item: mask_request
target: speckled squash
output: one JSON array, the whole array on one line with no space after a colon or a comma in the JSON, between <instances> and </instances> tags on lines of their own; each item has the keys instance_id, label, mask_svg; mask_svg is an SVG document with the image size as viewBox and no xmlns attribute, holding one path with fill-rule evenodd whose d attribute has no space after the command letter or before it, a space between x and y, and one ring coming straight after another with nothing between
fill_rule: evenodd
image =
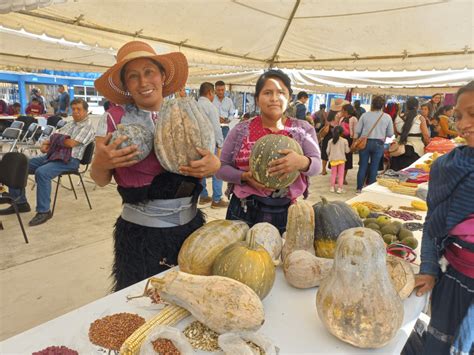
<instances>
[{"instance_id":1,"label":"speckled squash","mask_svg":"<svg viewBox=\"0 0 474 355\"><path fill-rule=\"evenodd\" d=\"M282 238L277 228L271 224L266 222L262 222L254 225L247 233L246 240L249 241L250 236L254 235L256 243L257 243L264 247L268 251L274 262L277 266L280 262L280 257L283 243Z\"/></svg>"},{"instance_id":2,"label":"speckled squash","mask_svg":"<svg viewBox=\"0 0 474 355\"><path fill-rule=\"evenodd\" d=\"M321 258L317 257L305 250L296 250L289 254L286 258L283 264L283 269L285 277L288 283L294 287L303 289L315 287L319 285L322 279L328 275L333 263L333 259Z\"/></svg>"},{"instance_id":3,"label":"speckled squash","mask_svg":"<svg viewBox=\"0 0 474 355\"><path fill-rule=\"evenodd\" d=\"M254 233L252 233L247 241L234 243L225 248L216 258L212 270L212 275L228 277L243 283L256 292L258 296L262 299L266 297L272 288L275 280L275 266L271 257L267 250L262 246L256 243Z\"/></svg>"},{"instance_id":4,"label":"speckled squash","mask_svg":"<svg viewBox=\"0 0 474 355\"><path fill-rule=\"evenodd\" d=\"M327 329L338 338L357 347L364 348L379 348L384 346L392 340L402 325L404 314L403 304L392 283L386 267L386 252L384 242L376 232L370 229L358 227L346 230L338 237L333 266L328 276L322 280L317 293L316 304L319 317Z\"/></svg>"},{"instance_id":5,"label":"speckled squash","mask_svg":"<svg viewBox=\"0 0 474 355\"><path fill-rule=\"evenodd\" d=\"M150 279L151 286L156 289L164 301L177 305L186 309L199 321L220 334L231 332L256 331L261 327L265 319L263 304L255 292L250 288L242 283L229 278L217 276L205 276L193 275L173 270L166 273L163 277Z\"/></svg>"},{"instance_id":6,"label":"speckled squash","mask_svg":"<svg viewBox=\"0 0 474 355\"><path fill-rule=\"evenodd\" d=\"M268 164L272 161L284 157L283 154L278 153L279 150L288 149L292 150L301 155L303 155L302 149L298 142L291 138L283 135L275 134L268 134L257 140L252 149L250 159L250 169L254 178L262 184L271 189L279 189L287 187L293 183L297 179L300 174L298 171L290 173L286 177L281 179L278 177L270 176L268 172Z\"/></svg>"},{"instance_id":7,"label":"speckled squash","mask_svg":"<svg viewBox=\"0 0 474 355\"><path fill-rule=\"evenodd\" d=\"M117 148L120 149L133 145L137 145L138 149L141 153L133 158L139 161L145 159L149 155L153 148L153 133L151 132L142 125L138 124L119 124L114 132L113 132L111 140L110 139L109 144L121 136L126 136L129 138L120 144Z\"/></svg>"},{"instance_id":8,"label":"speckled squash","mask_svg":"<svg viewBox=\"0 0 474 355\"><path fill-rule=\"evenodd\" d=\"M305 201L297 201L289 207L288 212L287 225L286 229L285 242L282 249L282 260L284 262L287 255L296 250L305 250L313 255L315 254L314 245L314 226L315 224L314 211L311 205Z\"/></svg>"},{"instance_id":9,"label":"speckled squash","mask_svg":"<svg viewBox=\"0 0 474 355\"><path fill-rule=\"evenodd\" d=\"M315 218L314 241L315 250L318 257L333 258L337 239L342 232L350 228L358 227L362 227L363 223L360 218L349 205L341 201L328 201L325 197L321 197L322 201L317 203L313 206Z\"/></svg>"},{"instance_id":10,"label":"speckled squash","mask_svg":"<svg viewBox=\"0 0 474 355\"><path fill-rule=\"evenodd\" d=\"M239 241L243 241L249 229L248 225L244 222L240 221L220 220L215 220L206 224L192 233L185 241L182 246L178 255L178 264L181 271L192 274L201 275L211 275L213 264L217 256L223 249L229 245Z\"/></svg>"},{"instance_id":11,"label":"speckled squash","mask_svg":"<svg viewBox=\"0 0 474 355\"><path fill-rule=\"evenodd\" d=\"M388 254L387 257L387 269L392 282L401 299L403 300L407 298L412 292L415 286L415 276L412 268L410 264L405 260L399 257Z\"/></svg>"},{"instance_id":12,"label":"speckled squash","mask_svg":"<svg viewBox=\"0 0 474 355\"><path fill-rule=\"evenodd\" d=\"M154 146L156 156L165 170L179 174L179 167L187 165L192 161L201 159L201 155L197 152L196 148L207 149L214 153L215 145L215 141L214 132L210 120L199 108L196 102L193 98L185 97L187 98L170 99L165 101L160 111L160 116L156 123Z\"/></svg>"}]
</instances>

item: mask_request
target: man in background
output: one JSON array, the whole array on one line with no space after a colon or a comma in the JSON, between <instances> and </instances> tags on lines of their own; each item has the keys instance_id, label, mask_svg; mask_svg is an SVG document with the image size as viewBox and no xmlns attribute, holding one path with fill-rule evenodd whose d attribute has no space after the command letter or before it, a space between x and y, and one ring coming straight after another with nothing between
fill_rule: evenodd
<instances>
[{"instance_id":1,"label":"man in background","mask_svg":"<svg viewBox=\"0 0 474 355\"><path fill-rule=\"evenodd\" d=\"M309 97L307 93L303 91L298 93L297 97L297 101L295 103L295 118L303 120L306 120L306 102L308 101Z\"/></svg>"},{"instance_id":2,"label":"man in background","mask_svg":"<svg viewBox=\"0 0 474 355\"><path fill-rule=\"evenodd\" d=\"M212 103L215 96L214 85L209 82L205 82L200 85L198 104L199 108L206 114L213 128L216 144L216 148L215 152L217 156L220 156L220 151L222 148L224 140L223 135L219 121L220 117L217 109ZM222 199L222 189L223 181L218 179L214 176L212 176L212 199L209 195L206 185L206 178L202 179L203 190L200 195L199 204L203 205L211 202L211 208L226 208L229 204Z\"/></svg>"},{"instance_id":3,"label":"man in background","mask_svg":"<svg viewBox=\"0 0 474 355\"><path fill-rule=\"evenodd\" d=\"M54 112L57 114L64 117L67 117L69 108L69 103L70 99L69 95L65 89L64 85L60 85L58 89L59 96L58 97L58 101L57 112Z\"/></svg>"},{"instance_id":4,"label":"man in background","mask_svg":"<svg viewBox=\"0 0 474 355\"><path fill-rule=\"evenodd\" d=\"M234 104L230 98L225 96L226 87L224 81L217 81L215 84L215 92L216 96L214 98L213 103L218 110L220 123L221 128L224 139L225 139L229 131L229 124L233 118L235 110Z\"/></svg>"}]
</instances>

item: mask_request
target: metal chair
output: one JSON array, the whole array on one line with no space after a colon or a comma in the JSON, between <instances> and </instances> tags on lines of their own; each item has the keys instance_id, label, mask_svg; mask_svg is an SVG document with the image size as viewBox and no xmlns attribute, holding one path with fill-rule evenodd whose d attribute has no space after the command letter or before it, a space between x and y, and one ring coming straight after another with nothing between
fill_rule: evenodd
<instances>
[{"instance_id":1,"label":"metal chair","mask_svg":"<svg viewBox=\"0 0 474 355\"><path fill-rule=\"evenodd\" d=\"M24 126L25 123L22 121L18 121L16 120L12 122L9 128L14 128L22 130Z\"/></svg>"},{"instance_id":2,"label":"metal chair","mask_svg":"<svg viewBox=\"0 0 474 355\"><path fill-rule=\"evenodd\" d=\"M0 162L0 183L16 189L23 189L27 186L28 170L28 158L24 154L16 152L10 152L5 154ZM14 208L26 243L29 243L18 209L16 200L8 195L2 197L8 201Z\"/></svg>"},{"instance_id":3,"label":"metal chair","mask_svg":"<svg viewBox=\"0 0 474 355\"><path fill-rule=\"evenodd\" d=\"M56 127L58 129L62 128L65 124L66 125L67 122L65 120L61 120L57 122Z\"/></svg>"},{"instance_id":4,"label":"metal chair","mask_svg":"<svg viewBox=\"0 0 474 355\"><path fill-rule=\"evenodd\" d=\"M92 208L87 192L82 176L87 170L92 160L93 155L95 146L96 145L92 142L87 145L83 157L79 163L86 166L83 171L79 171L79 169L74 170L70 171L63 171L58 177L58 179L54 199L52 211L52 215L54 215L55 207L60 183L62 176L67 175L70 181L73 192L76 200L77 200L77 195L74 186L72 182L71 175L79 176L80 180L90 209Z\"/></svg>"},{"instance_id":5,"label":"metal chair","mask_svg":"<svg viewBox=\"0 0 474 355\"><path fill-rule=\"evenodd\" d=\"M14 151L19 140L22 132L22 130L17 128L6 128L2 133L0 140L0 144L5 144L3 143L11 144L9 151L10 152Z\"/></svg>"},{"instance_id":6,"label":"metal chair","mask_svg":"<svg viewBox=\"0 0 474 355\"><path fill-rule=\"evenodd\" d=\"M21 143L27 143L31 144L34 143L35 135L40 127L37 123L31 123L28 128L26 132L21 140Z\"/></svg>"}]
</instances>

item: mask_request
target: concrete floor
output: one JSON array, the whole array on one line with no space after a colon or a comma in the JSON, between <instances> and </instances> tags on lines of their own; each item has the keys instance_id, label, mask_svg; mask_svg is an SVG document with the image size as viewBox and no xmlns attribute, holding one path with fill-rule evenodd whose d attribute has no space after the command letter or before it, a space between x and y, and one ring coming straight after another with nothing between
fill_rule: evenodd
<instances>
[{"instance_id":1,"label":"concrete floor","mask_svg":"<svg viewBox=\"0 0 474 355\"><path fill-rule=\"evenodd\" d=\"M4 229L0 231L0 340L3 340L102 297L110 292L111 280L109 276L113 259L112 227L121 210L121 201L114 185L98 189L88 177L86 185L93 208L90 211L81 187L76 185L78 200L74 199L73 192L61 187L59 191L58 201L54 218L42 225L28 228L28 221L34 216L34 212L21 214L30 242L25 244L16 216L0 216ZM347 200L355 196L355 178L357 171L357 165L348 174L349 185L345 194L340 195L329 193L329 176L318 176L311 179L309 203L316 203L322 195L331 199ZM208 221L225 217L225 209L211 209L209 205L204 207ZM31 206L35 207L35 191L30 180L27 193ZM208 191L212 191L210 180L208 178ZM62 184L69 186L67 178ZM75 184L79 181L73 180Z\"/></svg>"}]
</instances>

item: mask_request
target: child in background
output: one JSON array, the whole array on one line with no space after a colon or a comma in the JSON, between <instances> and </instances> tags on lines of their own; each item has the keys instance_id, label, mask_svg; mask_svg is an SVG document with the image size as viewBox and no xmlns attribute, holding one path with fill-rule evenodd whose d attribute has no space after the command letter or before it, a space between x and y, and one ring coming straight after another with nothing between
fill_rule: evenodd
<instances>
[{"instance_id":1,"label":"child in background","mask_svg":"<svg viewBox=\"0 0 474 355\"><path fill-rule=\"evenodd\" d=\"M338 184L337 193L341 194L341 193L345 192L342 188L344 180L344 176L346 157L346 153L350 153L350 148L347 139L342 137L343 129L340 125L333 128L333 137L328 144L327 151L328 156L331 166L331 185L330 192L336 192L336 176Z\"/></svg>"}]
</instances>

